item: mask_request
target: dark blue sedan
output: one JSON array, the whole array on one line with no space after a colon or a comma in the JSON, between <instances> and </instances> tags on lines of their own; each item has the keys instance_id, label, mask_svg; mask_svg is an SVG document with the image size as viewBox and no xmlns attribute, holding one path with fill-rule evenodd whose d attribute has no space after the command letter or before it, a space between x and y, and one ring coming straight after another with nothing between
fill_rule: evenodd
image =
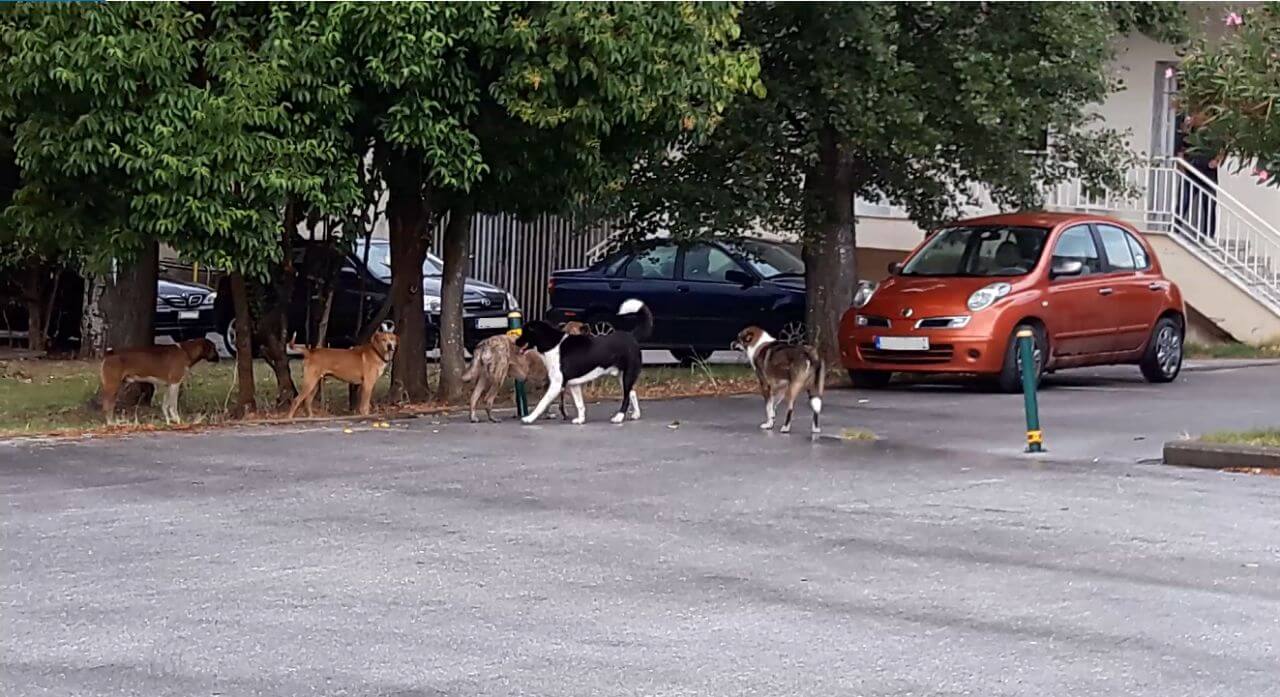
<instances>
[{"instance_id":1,"label":"dark blue sedan","mask_svg":"<svg viewBox=\"0 0 1280 697\"><path fill-rule=\"evenodd\" d=\"M798 340L803 334L805 299L803 260L786 245L756 240L739 240L681 244L657 239L613 254L587 268L553 272L549 285L550 307L547 318L554 323L575 320L587 323L595 334L611 331L610 321L623 299L641 298L656 316L653 334L645 343L645 348L668 349L682 363L707 358L713 350L726 350L744 326L759 325L782 340Z\"/></svg>"}]
</instances>

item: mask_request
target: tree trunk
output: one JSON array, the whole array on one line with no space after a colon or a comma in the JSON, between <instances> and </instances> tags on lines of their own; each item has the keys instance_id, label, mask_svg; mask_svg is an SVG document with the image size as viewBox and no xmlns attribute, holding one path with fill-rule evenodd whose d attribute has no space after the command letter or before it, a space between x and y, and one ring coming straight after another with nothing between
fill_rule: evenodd
<instances>
[{"instance_id":1,"label":"tree trunk","mask_svg":"<svg viewBox=\"0 0 1280 697\"><path fill-rule=\"evenodd\" d=\"M393 402L420 402L429 399L426 364L426 326L422 293L422 268L427 249L426 229L428 220L428 210L421 188L420 178L414 173L406 174L403 169L413 169L400 162L402 171L388 178L389 199L388 203L389 235L391 258L391 312L399 339L399 345L394 355L389 399Z\"/></svg>"},{"instance_id":2,"label":"tree trunk","mask_svg":"<svg viewBox=\"0 0 1280 697\"><path fill-rule=\"evenodd\" d=\"M118 351L130 348L154 345L154 321L159 261L158 243L153 242L146 245L135 258L127 263L117 263L113 273L86 281L86 301L82 326L80 356L86 358L101 358L108 349ZM150 404L155 387L148 383L133 383L124 387L118 394L117 407L128 408ZM96 396L93 402L101 404Z\"/></svg>"},{"instance_id":3,"label":"tree trunk","mask_svg":"<svg viewBox=\"0 0 1280 697\"><path fill-rule=\"evenodd\" d=\"M466 387L461 377L465 370L464 321L464 292L469 256L472 211L468 202L452 206L443 241L443 272L441 298L440 361L440 379L439 394L443 401L450 402L459 401Z\"/></svg>"},{"instance_id":4,"label":"tree trunk","mask_svg":"<svg viewBox=\"0 0 1280 697\"><path fill-rule=\"evenodd\" d=\"M288 309L292 300L297 271L294 265L292 248L298 222L298 203L291 199L286 203L280 240L282 250L281 273L271 286L273 292L264 294L272 299L272 306L265 309L262 318L257 322L263 357L273 370L277 381L277 391L275 406L279 408L287 405L297 396L297 389L291 374L287 349L288 333Z\"/></svg>"},{"instance_id":5,"label":"tree trunk","mask_svg":"<svg viewBox=\"0 0 1280 697\"><path fill-rule=\"evenodd\" d=\"M49 280L46 266L40 259L29 259L26 266L23 281L23 296L28 312L28 348L32 351L44 353L47 349L47 307L52 301L49 290Z\"/></svg>"},{"instance_id":6,"label":"tree trunk","mask_svg":"<svg viewBox=\"0 0 1280 697\"><path fill-rule=\"evenodd\" d=\"M807 179L806 188L816 225L805 238L803 253L806 269L806 329L808 338L828 365L840 365L838 329L841 317L851 304L857 283L853 205L853 164L841 147L834 131L828 127L820 135L819 164L813 176Z\"/></svg>"},{"instance_id":7,"label":"tree trunk","mask_svg":"<svg viewBox=\"0 0 1280 697\"><path fill-rule=\"evenodd\" d=\"M247 286L243 274L239 272L232 272L230 279L235 314L236 332L236 349L237 401L231 411L234 418L242 418L252 413L256 407L254 375L253 377L252 334L253 321L251 317Z\"/></svg>"}]
</instances>

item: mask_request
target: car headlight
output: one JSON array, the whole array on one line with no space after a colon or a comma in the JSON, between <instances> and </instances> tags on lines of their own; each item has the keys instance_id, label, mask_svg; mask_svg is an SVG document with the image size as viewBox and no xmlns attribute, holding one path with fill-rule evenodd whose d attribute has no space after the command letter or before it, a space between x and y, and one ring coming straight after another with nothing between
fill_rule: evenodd
<instances>
[{"instance_id":1,"label":"car headlight","mask_svg":"<svg viewBox=\"0 0 1280 697\"><path fill-rule=\"evenodd\" d=\"M998 300L1008 295L1011 291L1011 284L1004 282L999 282L988 285L974 292L969 298L967 302L968 309L972 311L978 311L988 307Z\"/></svg>"},{"instance_id":2,"label":"car headlight","mask_svg":"<svg viewBox=\"0 0 1280 697\"><path fill-rule=\"evenodd\" d=\"M438 313L441 309L441 298L438 296L424 295L423 305L426 312L431 313Z\"/></svg>"},{"instance_id":3,"label":"car headlight","mask_svg":"<svg viewBox=\"0 0 1280 697\"><path fill-rule=\"evenodd\" d=\"M855 325L859 327L863 327L868 326L869 320L867 316L863 315L855 315Z\"/></svg>"},{"instance_id":4,"label":"car headlight","mask_svg":"<svg viewBox=\"0 0 1280 697\"><path fill-rule=\"evenodd\" d=\"M861 308L868 304L878 289L879 284L874 282L862 281L859 285L853 299L853 308Z\"/></svg>"},{"instance_id":5,"label":"car headlight","mask_svg":"<svg viewBox=\"0 0 1280 697\"><path fill-rule=\"evenodd\" d=\"M201 304L202 307L207 306L212 307L216 302L218 293L214 292L209 293Z\"/></svg>"},{"instance_id":6,"label":"car headlight","mask_svg":"<svg viewBox=\"0 0 1280 697\"><path fill-rule=\"evenodd\" d=\"M506 294L507 311L517 311L520 309L518 301L512 293L508 292Z\"/></svg>"}]
</instances>

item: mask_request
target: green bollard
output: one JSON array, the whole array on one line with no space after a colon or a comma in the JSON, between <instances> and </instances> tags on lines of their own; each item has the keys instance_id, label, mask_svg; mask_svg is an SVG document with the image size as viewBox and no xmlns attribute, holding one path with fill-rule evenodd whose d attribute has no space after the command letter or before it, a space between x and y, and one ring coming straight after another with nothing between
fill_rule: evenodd
<instances>
[{"instance_id":1,"label":"green bollard","mask_svg":"<svg viewBox=\"0 0 1280 697\"><path fill-rule=\"evenodd\" d=\"M521 419L529 414L528 410L525 381L521 380L515 380L515 398L517 414ZM508 334L519 337L522 329L522 314L518 310L509 312L507 317L508 321Z\"/></svg>"},{"instance_id":2,"label":"green bollard","mask_svg":"<svg viewBox=\"0 0 1280 697\"><path fill-rule=\"evenodd\" d=\"M1021 360L1021 374L1024 397L1024 403L1026 416L1027 442L1026 452L1031 453L1044 452L1043 439L1038 413L1036 375L1033 350L1034 342L1034 332L1029 329L1019 330L1017 335L1018 349Z\"/></svg>"}]
</instances>

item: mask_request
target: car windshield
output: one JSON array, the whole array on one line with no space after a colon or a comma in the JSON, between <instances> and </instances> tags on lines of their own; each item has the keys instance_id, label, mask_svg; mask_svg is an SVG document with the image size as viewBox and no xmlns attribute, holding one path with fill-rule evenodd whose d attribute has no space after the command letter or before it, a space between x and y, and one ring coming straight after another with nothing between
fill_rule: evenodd
<instances>
[{"instance_id":1,"label":"car windshield","mask_svg":"<svg viewBox=\"0 0 1280 697\"><path fill-rule=\"evenodd\" d=\"M921 249L907 262L900 273L905 276L1015 276L1028 274L1040 259L1048 234L1048 229L1033 227L985 225L946 228L935 233Z\"/></svg>"},{"instance_id":2,"label":"car windshield","mask_svg":"<svg viewBox=\"0 0 1280 697\"><path fill-rule=\"evenodd\" d=\"M373 241L369 244L368 257L368 269L379 280L388 281L391 277L391 262L389 242ZM442 263L439 259L428 253L423 264L423 276L440 276L442 272ZM358 259L363 258L364 252L364 243L356 244L355 253Z\"/></svg>"},{"instance_id":3,"label":"car windshield","mask_svg":"<svg viewBox=\"0 0 1280 697\"><path fill-rule=\"evenodd\" d=\"M805 272L805 265L802 259L789 249L781 245L752 240L740 240L725 244L728 248L734 251L762 277L767 279L785 276L803 276Z\"/></svg>"}]
</instances>

